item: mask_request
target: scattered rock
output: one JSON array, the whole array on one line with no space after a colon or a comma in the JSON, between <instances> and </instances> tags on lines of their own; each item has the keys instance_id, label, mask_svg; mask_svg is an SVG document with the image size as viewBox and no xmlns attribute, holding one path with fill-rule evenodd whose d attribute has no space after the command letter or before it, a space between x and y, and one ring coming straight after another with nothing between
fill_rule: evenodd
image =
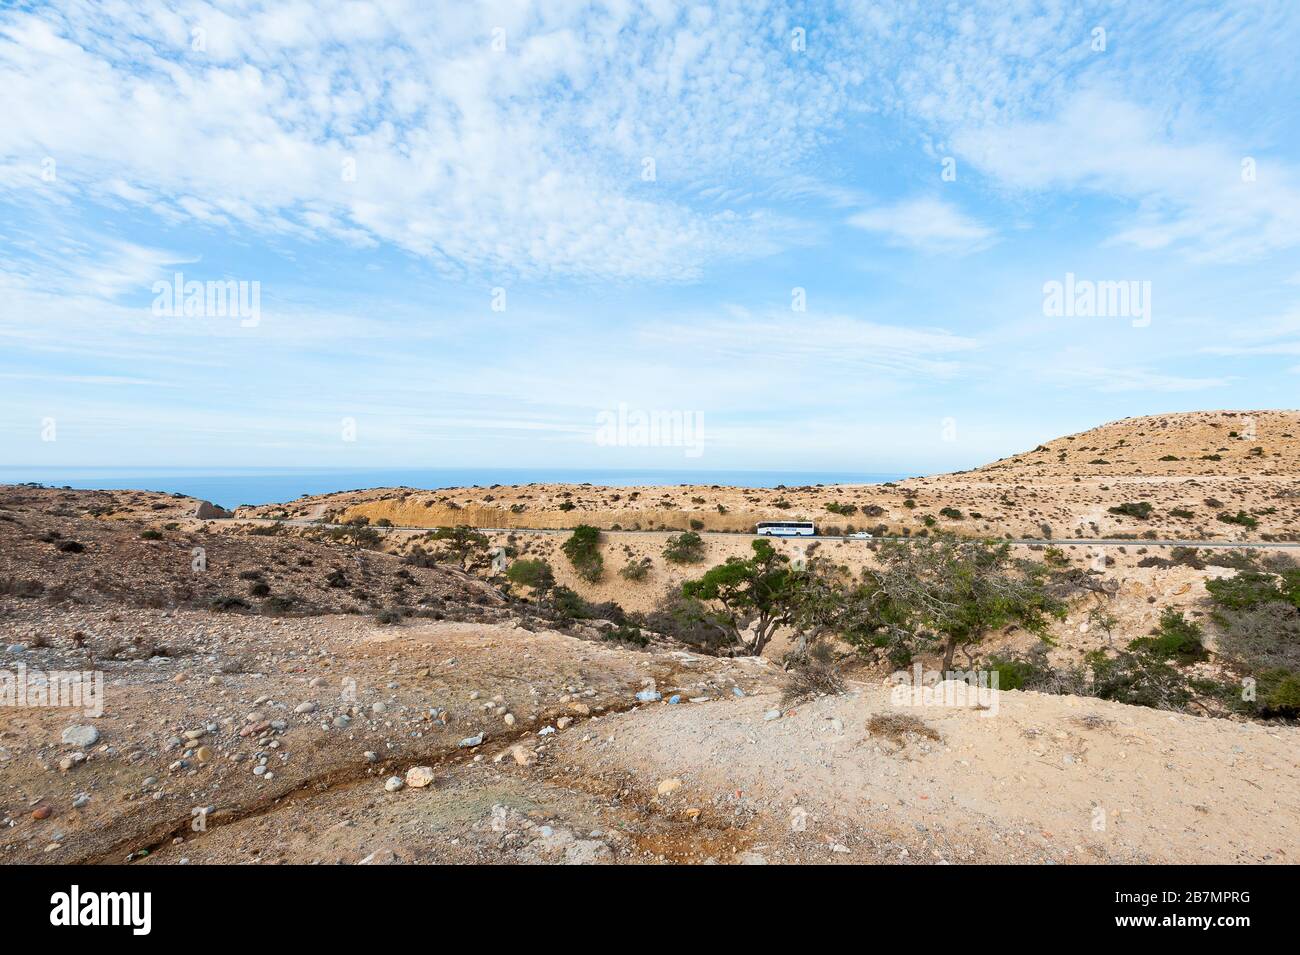
<instances>
[{"instance_id":1,"label":"scattered rock","mask_svg":"<svg viewBox=\"0 0 1300 955\"><path fill-rule=\"evenodd\" d=\"M682 785L682 779L674 777L662 780L657 787L657 792L659 796L669 795L679 789Z\"/></svg>"},{"instance_id":2,"label":"scattered rock","mask_svg":"<svg viewBox=\"0 0 1300 955\"><path fill-rule=\"evenodd\" d=\"M427 766L416 766L408 770L406 774L405 781L406 785L415 788L424 788L430 785L434 780L434 772L432 768Z\"/></svg>"},{"instance_id":3,"label":"scattered rock","mask_svg":"<svg viewBox=\"0 0 1300 955\"><path fill-rule=\"evenodd\" d=\"M61 740L63 745L80 747L84 748L94 745L100 738L100 733L95 727L83 724L68 727L62 733Z\"/></svg>"}]
</instances>

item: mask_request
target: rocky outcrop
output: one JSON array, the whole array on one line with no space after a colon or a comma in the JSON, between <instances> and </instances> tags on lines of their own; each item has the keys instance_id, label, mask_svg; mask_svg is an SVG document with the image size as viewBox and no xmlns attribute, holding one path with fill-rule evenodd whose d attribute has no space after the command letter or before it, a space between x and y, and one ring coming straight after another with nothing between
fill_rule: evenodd
<instances>
[{"instance_id":1,"label":"rocky outcrop","mask_svg":"<svg viewBox=\"0 0 1300 955\"><path fill-rule=\"evenodd\" d=\"M233 516L231 512L207 501L200 501L195 508L194 517L198 519L208 520L215 519L227 519Z\"/></svg>"}]
</instances>

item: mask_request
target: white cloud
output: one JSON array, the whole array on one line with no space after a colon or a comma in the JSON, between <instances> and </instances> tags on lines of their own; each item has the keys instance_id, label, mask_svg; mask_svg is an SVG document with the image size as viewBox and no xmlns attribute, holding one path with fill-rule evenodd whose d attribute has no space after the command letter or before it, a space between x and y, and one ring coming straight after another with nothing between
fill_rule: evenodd
<instances>
[{"instance_id":1,"label":"white cloud","mask_svg":"<svg viewBox=\"0 0 1300 955\"><path fill-rule=\"evenodd\" d=\"M676 186L728 180L737 163L752 174L773 175L789 169L819 143L819 128L842 107L848 82L828 78L837 61L828 50L813 69L791 69L768 12L738 2L688 11L560 3L530 9L516 4L429 4L395 1L376 8L347 3L158 6L115 3L11 11L0 20L0 85L6 89L6 117L0 129L0 182L15 199L81 194L100 201L144 204L173 221L294 236L392 243L456 273L670 280L691 279L710 261L761 255L778 248L791 226L776 217L732 208L699 209L675 197ZM58 162L59 182L42 182L40 162L48 155ZM656 161L656 181L641 180L645 157ZM504 29L505 50L492 50L493 29ZM204 30L202 51L191 48L195 29ZM344 162L355 162L355 181L344 175Z\"/></svg>"},{"instance_id":2,"label":"white cloud","mask_svg":"<svg viewBox=\"0 0 1300 955\"><path fill-rule=\"evenodd\" d=\"M994 237L993 231L965 215L954 206L936 198L922 197L862 211L848 218L849 224L865 230L883 233L891 244L906 246L932 253L965 253L986 247Z\"/></svg>"},{"instance_id":3,"label":"white cloud","mask_svg":"<svg viewBox=\"0 0 1300 955\"><path fill-rule=\"evenodd\" d=\"M1112 241L1144 250L1173 248L1184 252L1194 261L1239 262L1300 244L1300 185L1289 162L1269 155L1252 156L1249 144L1230 145L1208 141L1178 141L1167 134L1160 116L1108 91L1093 89L1074 94L1051 119L964 128L953 136L954 147L982 172L1013 188L1040 191L1086 191L1119 198L1129 204L1131 219L1114 232ZM1243 162L1248 156L1255 160L1256 180L1243 182Z\"/></svg>"},{"instance_id":4,"label":"white cloud","mask_svg":"<svg viewBox=\"0 0 1300 955\"><path fill-rule=\"evenodd\" d=\"M1173 393L1194 391L1227 386L1234 382L1234 377L1196 377L1162 373L1142 367L1059 366L1052 376L1058 383L1063 382L1085 386L1102 393L1141 392Z\"/></svg>"}]
</instances>

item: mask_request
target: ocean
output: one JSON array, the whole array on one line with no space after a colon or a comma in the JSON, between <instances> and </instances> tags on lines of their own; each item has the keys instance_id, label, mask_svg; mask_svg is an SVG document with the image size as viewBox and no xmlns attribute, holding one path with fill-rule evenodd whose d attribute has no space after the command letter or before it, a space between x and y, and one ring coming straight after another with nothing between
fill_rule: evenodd
<instances>
[{"instance_id":1,"label":"ocean","mask_svg":"<svg viewBox=\"0 0 1300 955\"><path fill-rule=\"evenodd\" d=\"M181 469L56 467L8 468L0 468L0 484L35 483L50 486L83 489L136 489L182 494L210 501L226 508L290 501L301 496L378 487L409 487L418 489L544 483L564 483L618 486L667 486L690 484L765 487L852 483L884 483L916 475L856 472L725 470L491 468L394 469L273 469L245 468Z\"/></svg>"}]
</instances>

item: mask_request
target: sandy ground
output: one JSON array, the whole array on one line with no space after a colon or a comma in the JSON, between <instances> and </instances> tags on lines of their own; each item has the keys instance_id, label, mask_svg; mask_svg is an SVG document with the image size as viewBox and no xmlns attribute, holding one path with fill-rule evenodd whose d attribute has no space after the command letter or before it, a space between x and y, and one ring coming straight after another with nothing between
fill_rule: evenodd
<instances>
[{"instance_id":1,"label":"sandy ground","mask_svg":"<svg viewBox=\"0 0 1300 955\"><path fill-rule=\"evenodd\" d=\"M751 545L743 534L706 534L706 559L684 567L663 560L664 532L613 530L601 542L607 577L593 586L577 579L558 547L578 520L624 528L748 522L757 516L824 515L830 499L919 532L942 505L962 510L945 520L968 532L1024 533L1039 523L1133 537L1117 545L1056 544L1076 566L1098 566L1115 582L1116 645L1148 633L1167 606L1210 625L1205 581L1235 572L1224 566L1161 566L1171 553L1139 535L1296 539L1297 413L1263 411L1129 419L972 472L878 488L698 489L531 488L361 492L255 510L240 520L198 520L197 501L162 494L0 488L0 678L78 670L102 672L104 710L0 705L0 862L267 863L958 863L1293 862L1300 851L1300 726L1186 716L1088 699L1005 691L979 705L904 705L867 666L850 668L851 692L782 708L781 640L765 659L702 657L659 639L643 651L604 639L594 623L555 629L530 607L499 592L495 575L402 563L420 531L383 530L376 551L329 539L327 528L267 528L276 516L421 515L430 523L505 526L504 514L544 529L494 533L492 543L551 560L561 581L589 599L647 611L672 587ZM1059 663L1110 643L1087 624L1087 597L1053 631ZM821 554L855 569L875 559L866 541L778 541L796 559ZM991 638L987 649L1030 647L1037 639L1012 628ZM1149 520L1108 514L1112 501L1152 501ZM646 556L653 566L646 582L629 583L616 570ZM1253 514L1255 530L1214 522L1219 510ZM1041 545L1017 545L1017 556L1045 557Z\"/></svg>"}]
</instances>

